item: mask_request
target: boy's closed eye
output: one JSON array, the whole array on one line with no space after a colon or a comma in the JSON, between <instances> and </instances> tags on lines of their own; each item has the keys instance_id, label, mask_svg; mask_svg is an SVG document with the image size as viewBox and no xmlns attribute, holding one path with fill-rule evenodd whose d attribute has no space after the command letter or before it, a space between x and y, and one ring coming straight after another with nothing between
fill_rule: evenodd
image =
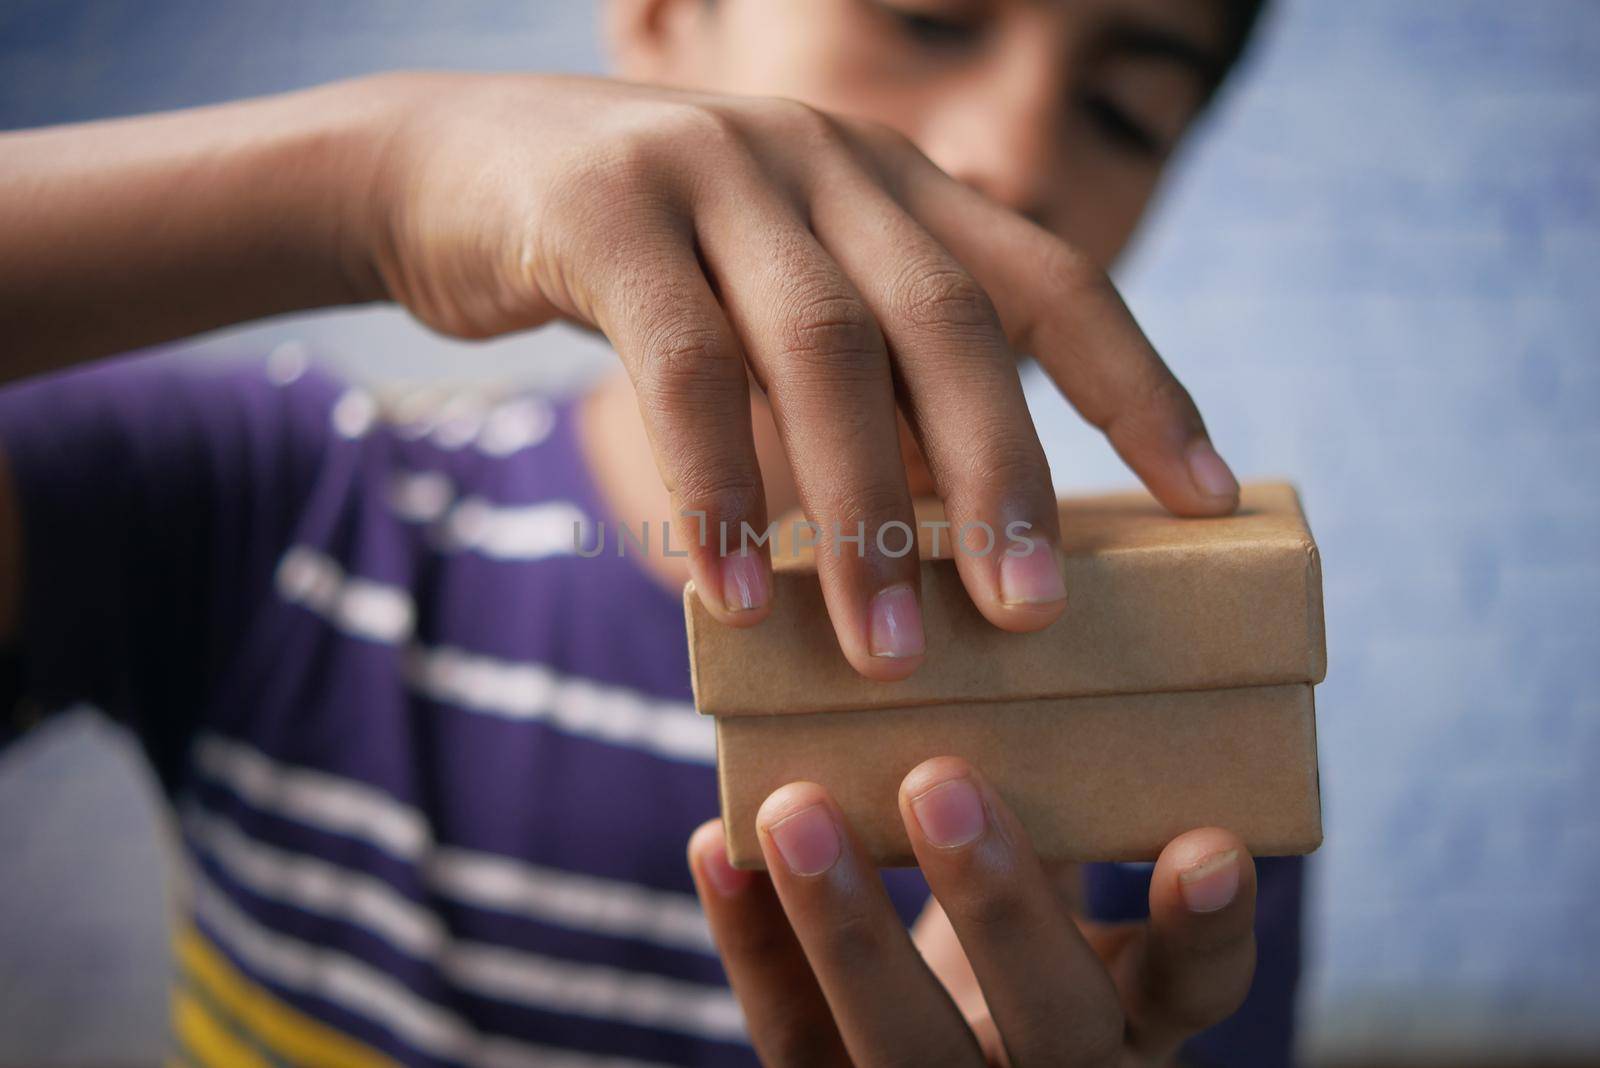
<instances>
[{"instance_id":1,"label":"boy's closed eye","mask_svg":"<svg viewBox=\"0 0 1600 1068\"><path fill-rule=\"evenodd\" d=\"M1078 97L1079 107L1109 144L1159 160L1170 154L1201 109L1221 75L1222 61L1205 45L1183 33L1153 25L1127 23L1110 25L1099 37L1090 62L1085 65Z\"/></svg>"},{"instance_id":2,"label":"boy's closed eye","mask_svg":"<svg viewBox=\"0 0 1600 1068\"><path fill-rule=\"evenodd\" d=\"M974 46L981 41L985 28L982 13L974 8L974 4L948 0L919 0L913 3L874 1L874 6L896 22L903 35L914 44L945 49L956 49Z\"/></svg>"},{"instance_id":3,"label":"boy's closed eye","mask_svg":"<svg viewBox=\"0 0 1600 1068\"><path fill-rule=\"evenodd\" d=\"M1171 150L1170 142L1153 131L1149 125L1135 118L1130 109L1119 104L1110 95L1090 89L1080 97L1079 106L1107 143L1136 155L1157 158L1166 156Z\"/></svg>"}]
</instances>

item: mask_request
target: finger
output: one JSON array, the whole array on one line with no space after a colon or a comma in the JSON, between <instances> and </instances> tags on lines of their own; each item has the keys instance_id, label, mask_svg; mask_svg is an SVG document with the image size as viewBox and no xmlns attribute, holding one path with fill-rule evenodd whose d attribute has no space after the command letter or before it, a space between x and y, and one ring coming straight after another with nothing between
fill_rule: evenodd
<instances>
[{"instance_id":1,"label":"finger","mask_svg":"<svg viewBox=\"0 0 1600 1068\"><path fill-rule=\"evenodd\" d=\"M899 795L900 811L918 862L964 949L1012 1063L1018 1066L1112 1064L1122 1047L1123 1017L1116 991L1102 964L1084 940L1018 822L999 796L965 760L940 756L917 766L903 781Z\"/></svg>"},{"instance_id":2,"label":"finger","mask_svg":"<svg viewBox=\"0 0 1600 1068\"><path fill-rule=\"evenodd\" d=\"M689 865L716 944L733 990L745 1016L752 1043L767 1068L846 1066L850 1063L830 1011L768 879L756 873L734 869L728 860L721 820L711 820L696 830L689 843Z\"/></svg>"},{"instance_id":3,"label":"finger","mask_svg":"<svg viewBox=\"0 0 1600 1068\"><path fill-rule=\"evenodd\" d=\"M1083 417L1105 433L1114 448L1167 508L1181 515L1213 515L1230 513L1238 504L1238 483L1210 441L1203 421L1191 398L1144 335L1104 271L1045 230L949 177L923 158L903 167L898 189L911 211L993 295L1008 332L1017 346L1037 359Z\"/></svg>"},{"instance_id":4,"label":"finger","mask_svg":"<svg viewBox=\"0 0 1600 1068\"><path fill-rule=\"evenodd\" d=\"M1055 861L1045 864L1045 869L1058 897L1071 914L1081 917L1087 913L1088 907L1083 865L1074 861Z\"/></svg>"},{"instance_id":5,"label":"finger","mask_svg":"<svg viewBox=\"0 0 1600 1068\"><path fill-rule=\"evenodd\" d=\"M981 1065L983 1055L950 998L924 962L890 902L875 869L866 861L836 806L820 785L796 782L777 790L761 807L757 820L761 843L774 887L836 1020L841 1035L854 1063L865 1068L886 1064Z\"/></svg>"},{"instance_id":6,"label":"finger","mask_svg":"<svg viewBox=\"0 0 1600 1068\"><path fill-rule=\"evenodd\" d=\"M920 664L924 649L914 515L899 446L895 400L887 352L876 322L859 293L787 202L755 176L733 177L733 184L698 206L700 247L758 380L768 394L806 516L820 528L815 555L825 601L846 658L864 676L885 681L906 677Z\"/></svg>"},{"instance_id":7,"label":"finger","mask_svg":"<svg viewBox=\"0 0 1600 1068\"><path fill-rule=\"evenodd\" d=\"M936 898L930 898L912 928L913 941L929 967L942 983L973 1033L990 1065L1006 1065L1007 1059L998 1029L995 1025L970 964L946 916Z\"/></svg>"},{"instance_id":8,"label":"finger","mask_svg":"<svg viewBox=\"0 0 1600 1068\"><path fill-rule=\"evenodd\" d=\"M1249 990L1255 963L1254 917L1255 873L1252 859L1237 835L1212 827L1189 832L1172 841L1162 853L1152 873L1149 898L1150 918L1142 952L1131 957L1120 978L1129 1020L1129 1039L1136 1049L1152 1056L1166 1056L1192 1034L1218 1023L1238 1008Z\"/></svg>"},{"instance_id":9,"label":"finger","mask_svg":"<svg viewBox=\"0 0 1600 1068\"><path fill-rule=\"evenodd\" d=\"M1029 413L1018 374L1019 359L1006 338L989 297L960 264L863 171L851 163L827 169L827 179L811 209L817 236L855 282L882 328L891 353L900 400L930 466L950 524L945 532L965 586L978 609L995 625L1020 632L1042 628L1059 616L1067 600L1058 553L1058 514L1048 464Z\"/></svg>"},{"instance_id":10,"label":"finger","mask_svg":"<svg viewBox=\"0 0 1600 1068\"><path fill-rule=\"evenodd\" d=\"M752 435L749 391L743 351L697 260L688 226L672 218L654 218L636 227L641 245L603 290L594 315L630 373L661 478L671 493L676 516L662 530L663 543L658 549L645 542L637 551L686 556L697 593L715 619L742 627L761 621L768 613L772 588L769 549L754 535L766 530L766 502ZM622 552L624 532L619 525L616 547L600 544L600 552Z\"/></svg>"}]
</instances>

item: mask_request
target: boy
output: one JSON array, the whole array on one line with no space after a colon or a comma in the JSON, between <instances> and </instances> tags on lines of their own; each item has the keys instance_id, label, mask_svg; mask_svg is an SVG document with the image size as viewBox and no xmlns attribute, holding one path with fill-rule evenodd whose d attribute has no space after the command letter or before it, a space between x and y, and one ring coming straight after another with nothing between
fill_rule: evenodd
<instances>
[{"instance_id":1,"label":"boy","mask_svg":"<svg viewBox=\"0 0 1600 1068\"><path fill-rule=\"evenodd\" d=\"M177 806L191 865L173 1020L184 1058L211 1063L725 1064L788 1064L1159 1063L1173 1057L1257 1065L1287 1059L1301 868L1294 862L1254 864L1228 831L1203 828L1175 839L1152 871L1044 872L981 771L950 758L908 775L901 804L921 869L872 879L825 793L804 783L774 793L759 819L771 878L731 870L718 842L709 729L691 713L678 590L690 576L711 611L733 625L760 625L770 590L768 557L689 542L689 557L578 555L573 525L631 526L693 512L736 531L799 504L822 530L821 578L841 650L868 678L904 678L923 655L915 564L874 550L829 552L829 533L910 521L913 494L938 493L954 521L1028 530L1037 552L959 559L968 593L996 627L1046 627L1064 608L1050 478L1016 379L1018 352L1036 357L1166 506L1185 515L1230 511L1238 489L1191 403L1104 281L1176 145L1244 44L1257 6L1244 0L825 0L614 0L606 25L624 82L528 77L390 76L189 113L6 136L0 164L0 313L18 376L269 314L342 302L393 299L435 329L475 338L568 318L603 330L626 367L575 405L525 397L442 423L386 417L370 397L284 359L260 371L205 371L146 361L74 372L10 390L0 404L6 483L0 499L0 632L12 651L12 694L32 708L89 698L137 729Z\"/></svg>"}]
</instances>

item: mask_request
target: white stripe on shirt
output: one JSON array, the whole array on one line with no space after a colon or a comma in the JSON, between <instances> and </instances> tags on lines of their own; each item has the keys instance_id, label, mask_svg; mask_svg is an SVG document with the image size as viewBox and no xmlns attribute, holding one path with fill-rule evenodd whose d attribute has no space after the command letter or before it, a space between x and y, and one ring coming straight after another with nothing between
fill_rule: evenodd
<instances>
[{"instance_id":1,"label":"white stripe on shirt","mask_svg":"<svg viewBox=\"0 0 1600 1068\"><path fill-rule=\"evenodd\" d=\"M287 549L275 573L276 588L285 601L303 606L319 615L351 637L388 644L399 644L411 636L415 620L415 609L411 596L400 587L346 574L342 566L327 554L302 546Z\"/></svg>"},{"instance_id":2,"label":"white stripe on shirt","mask_svg":"<svg viewBox=\"0 0 1600 1068\"><path fill-rule=\"evenodd\" d=\"M444 704L516 720L544 722L564 732L643 750L671 759L708 764L715 763L715 738L711 721L698 715L689 703L648 698L626 689L559 674L541 663L504 661L451 647L428 648L415 646L407 651L405 665L406 679L418 693Z\"/></svg>"},{"instance_id":3,"label":"white stripe on shirt","mask_svg":"<svg viewBox=\"0 0 1600 1068\"><path fill-rule=\"evenodd\" d=\"M706 919L694 897L652 890L633 884L541 868L508 857L441 846L427 864L424 877L428 885L443 896L484 909L520 915L554 925L636 939L671 948L711 954L715 951Z\"/></svg>"},{"instance_id":4,"label":"white stripe on shirt","mask_svg":"<svg viewBox=\"0 0 1600 1068\"><path fill-rule=\"evenodd\" d=\"M520 505L498 505L476 495L459 498L431 531L435 547L443 551L472 551L497 561L532 561L558 556L573 556L580 545L588 545L593 539L588 516L574 504L562 500Z\"/></svg>"},{"instance_id":5,"label":"white stripe on shirt","mask_svg":"<svg viewBox=\"0 0 1600 1068\"><path fill-rule=\"evenodd\" d=\"M438 521L446 512L456 498L456 489L449 477L437 471L402 471L393 472L388 479L386 497L392 511L401 519L415 523L432 523Z\"/></svg>"},{"instance_id":6,"label":"white stripe on shirt","mask_svg":"<svg viewBox=\"0 0 1600 1068\"><path fill-rule=\"evenodd\" d=\"M197 737L192 751L195 768L260 810L331 833L362 840L400 859L415 861L433 844L432 830L421 812L365 784L320 771L280 765L253 748L205 732Z\"/></svg>"},{"instance_id":7,"label":"white stripe on shirt","mask_svg":"<svg viewBox=\"0 0 1600 1068\"><path fill-rule=\"evenodd\" d=\"M271 930L241 911L193 865L189 866L196 914L223 946L259 976L297 992L329 1001L369 1020L430 1056L491 1068L653 1068L645 1062L576 1053L478 1032L469 1022L453 1012L426 999L373 966L354 957Z\"/></svg>"},{"instance_id":8,"label":"white stripe on shirt","mask_svg":"<svg viewBox=\"0 0 1600 1068\"><path fill-rule=\"evenodd\" d=\"M565 733L646 751L668 759L711 765L715 759L714 727L688 703L648 697L626 688L563 675L538 662L504 660L450 647L429 648L409 642L416 612L410 594L400 586L347 575L329 555L300 545L287 551L277 571L277 587L283 599L305 607L348 636L404 647L406 679L415 692L432 700L470 711L523 721L543 722Z\"/></svg>"},{"instance_id":9,"label":"white stripe on shirt","mask_svg":"<svg viewBox=\"0 0 1600 1068\"><path fill-rule=\"evenodd\" d=\"M430 964L458 988L485 997L552 1013L581 1015L723 1041L741 1041L744 1032L740 1011L727 988L564 960L454 937L436 915L374 877L348 870L311 856L285 851L251 839L230 822L191 804L185 808L183 824L189 838L237 882L264 898L365 928L411 957Z\"/></svg>"},{"instance_id":10,"label":"white stripe on shirt","mask_svg":"<svg viewBox=\"0 0 1600 1068\"><path fill-rule=\"evenodd\" d=\"M394 515L407 522L425 525L429 543L440 553L475 552L489 559L504 562L529 562L554 557L575 555L579 547L589 548L594 541L593 525L584 511L573 503L560 500L506 506L475 495L459 497L452 481L440 472L400 470L389 475L385 497Z\"/></svg>"},{"instance_id":11,"label":"white stripe on shirt","mask_svg":"<svg viewBox=\"0 0 1600 1068\"><path fill-rule=\"evenodd\" d=\"M360 840L417 867L421 879L433 891L467 905L524 916L555 926L609 936L636 939L671 948L704 953L714 952L706 921L694 897L530 864L510 857L436 844L429 824L421 811L365 784L324 772L278 763L249 746L208 733L196 739L194 765L204 775L259 810L328 833Z\"/></svg>"},{"instance_id":12,"label":"white stripe on shirt","mask_svg":"<svg viewBox=\"0 0 1600 1068\"><path fill-rule=\"evenodd\" d=\"M534 395L512 396L489 405L493 398L469 390L445 396L426 389L402 395L387 394L382 400L359 386L348 386L328 412L330 424L341 437L357 442L378 426L387 425L403 440L428 439L435 447L450 453L471 445L487 456L502 459L546 441L558 422L555 410L547 400ZM305 368L305 352L289 353L287 345L275 351L267 370L268 379L283 386L297 379ZM280 350L288 359L277 360Z\"/></svg>"}]
</instances>

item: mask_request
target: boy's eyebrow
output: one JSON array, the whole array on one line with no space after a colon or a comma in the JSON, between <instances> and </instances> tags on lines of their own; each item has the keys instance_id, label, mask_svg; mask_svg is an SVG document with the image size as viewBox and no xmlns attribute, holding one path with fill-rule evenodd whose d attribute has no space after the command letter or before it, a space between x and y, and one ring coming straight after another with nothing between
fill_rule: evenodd
<instances>
[{"instance_id":1,"label":"boy's eyebrow","mask_svg":"<svg viewBox=\"0 0 1600 1068\"><path fill-rule=\"evenodd\" d=\"M1223 72L1224 62L1216 52L1180 32L1146 23L1119 22L1107 31L1105 41L1105 52L1140 58L1167 60L1187 68L1208 85L1219 80Z\"/></svg>"}]
</instances>

